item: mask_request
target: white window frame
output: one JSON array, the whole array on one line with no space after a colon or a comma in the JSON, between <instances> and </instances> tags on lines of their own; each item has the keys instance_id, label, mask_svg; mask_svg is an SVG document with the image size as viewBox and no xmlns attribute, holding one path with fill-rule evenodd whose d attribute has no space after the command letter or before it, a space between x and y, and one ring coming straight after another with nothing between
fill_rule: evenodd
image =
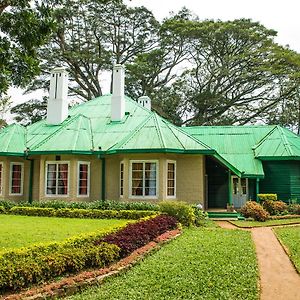
<instances>
[{"instance_id":1,"label":"white window frame","mask_svg":"<svg viewBox=\"0 0 300 300\"><path fill-rule=\"evenodd\" d=\"M177 183L177 168L176 161L174 160L167 160L166 163L166 198L169 199L176 199ZM170 196L168 194L168 164L170 163L174 164L174 174L175 172L174 181L174 195Z\"/></svg>"},{"instance_id":2,"label":"white window frame","mask_svg":"<svg viewBox=\"0 0 300 300\"><path fill-rule=\"evenodd\" d=\"M5 177L3 175L4 171L3 173L4 167L4 163L2 162L0 162L1 168L1 177L0 192L0 196L4 195L3 194L3 178Z\"/></svg>"},{"instance_id":3,"label":"white window frame","mask_svg":"<svg viewBox=\"0 0 300 300\"><path fill-rule=\"evenodd\" d=\"M9 185L9 196L21 196L23 195L24 177L24 163L22 162L10 162L10 168ZM12 193L12 170L13 172L12 166L15 165L20 165L21 167L21 184L20 188L21 192L19 193Z\"/></svg>"},{"instance_id":4,"label":"white window frame","mask_svg":"<svg viewBox=\"0 0 300 300\"><path fill-rule=\"evenodd\" d=\"M54 198L64 198L69 197L70 187L70 161L46 161L45 166L45 181L44 179L45 187L44 191L45 193L45 197ZM47 177L48 165L51 164L67 164L68 166L68 192L66 195L56 194L47 194ZM56 183L57 181L58 171L56 177Z\"/></svg>"},{"instance_id":5,"label":"white window frame","mask_svg":"<svg viewBox=\"0 0 300 300\"><path fill-rule=\"evenodd\" d=\"M124 161L121 161L120 163L120 167L119 171L120 169L119 178L119 194L122 199L124 196L124 178L125 168L124 170L125 166ZM121 181L122 183L121 176L121 167L123 164L123 185L122 190L123 188L123 193L121 193Z\"/></svg>"},{"instance_id":6,"label":"white window frame","mask_svg":"<svg viewBox=\"0 0 300 300\"><path fill-rule=\"evenodd\" d=\"M78 161L77 166L77 197L81 198L85 198L90 196L90 162L88 161ZM87 189L87 194L85 195L80 195L79 193L80 175L80 166L81 164L88 165L88 172Z\"/></svg>"},{"instance_id":7,"label":"white window frame","mask_svg":"<svg viewBox=\"0 0 300 300\"><path fill-rule=\"evenodd\" d=\"M158 199L159 193L159 161L157 160L130 160L130 167L129 182L129 198L132 199ZM145 196L145 170L143 166L143 195L140 196L132 195L132 167L133 163L143 163L143 165L146 163L156 163L156 195Z\"/></svg>"}]
</instances>

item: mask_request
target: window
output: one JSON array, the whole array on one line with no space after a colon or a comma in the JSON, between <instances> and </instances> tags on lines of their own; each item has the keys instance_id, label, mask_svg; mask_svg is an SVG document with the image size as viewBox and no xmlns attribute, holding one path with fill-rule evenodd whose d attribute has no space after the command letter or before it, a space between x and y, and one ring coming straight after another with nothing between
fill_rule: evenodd
<instances>
[{"instance_id":1,"label":"window","mask_svg":"<svg viewBox=\"0 0 300 300\"><path fill-rule=\"evenodd\" d=\"M125 163L121 162L120 167L120 196L123 196L124 194L124 164Z\"/></svg>"},{"instance_id":2,"label":"window","mask_svg":"<svg viewBox=\"0 0 300 300\"><path fill-rule=\"evenodd\" d=\"M3 189L3 185L2 187L3 182L3 178L2 180L3 176L3 163L0 162L0 195L2 195Z\"/></svg>"},{"instance_id":3,"label":"window","mask_svg":"<svg viewBox=\"0 0 300 300\"><path fill-rule=\"evenodd\" d=\"M90 182L89 176L90 170L90 163L88 162L78 162L78 196L84 196L88 197L89 196Z\"/></svg>"},{"instance_id":4,"label":"window","mask_svg":"<svg viewBox=\"0 0 300 300\"><path fill-rule=\"evenodd\" d=\"M47 162L46 165L46 195L51 196L64 195L64 196L68 195L69 173L69 163L65 162Z\"/></svg>"},{"instance_id":5,"label":"window","mask_svg":"<svg viewBox=\"0 0 300 300\"><path fill-rule=\"evenodd\" d=\"M172 161L168 161L167 164L167 197L176 197L176 162Z\"/></svg>"},{"instance_id":6,"label":"window","mask_svg":"<svg viewBox=\"0 0 300 300\"><path fill-rule=\"evenodd\" d=\"M135 162L131 162L131 196L136 197L157 197L157 169L158 163L151 161L137 161Z\"/></svg>"},{"instance_id":7,"label":"window","mask_svg":"<svg viewBox=\"0 0 300 300\"><path fill-rule=\"evenodd\" d=\"M12 162L10 165L10 194L13 195L22 195L23 193L23 163L18 163Z\"/></svg>"}]
</instances>

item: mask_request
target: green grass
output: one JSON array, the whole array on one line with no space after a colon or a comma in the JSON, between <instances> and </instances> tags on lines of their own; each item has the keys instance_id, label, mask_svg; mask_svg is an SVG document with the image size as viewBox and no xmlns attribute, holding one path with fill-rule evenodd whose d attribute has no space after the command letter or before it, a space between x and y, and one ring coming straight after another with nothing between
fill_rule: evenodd
<instances>
[{"instance_id":1,"label":"green grass","mask_svg":"<svg viewBox=\"0 0 300 300\"><path fill-rule=\"evenodd\" d=\"M283 225L296 224L300 224L300 218L295 218L291 219L286 219L272 220L268 220L264 222L252 221L241 221L243 220L236 221L232 221L230 222L236 225L236 226L243 227L251 228L252 227L261 227L270 226Z\"/></svg>"},{"instance_id":2,"label":"green grass","mask_svg":"<svg viewBox=\"0 0 300 300\"><path fill-rule=\"evenodd\" d=\"M68 298L70 300L87 299L122 299L131 300L162 299L166 300L171 299L235 299L258 299L258 291L257 287L258 273L254 247L249 232L218 229L185 229L182 236L171 242L155 253L145 259L130 270L116 277L107 279L102 286L91 288L81 293Z\"/></svg>"},{"instance_id":3,"label":"green grass","mask_svg":"<svg viewBox=\"0 0 300 300\"><path fill-rule=\"evenodd\" d=\"M33 217L27 216L5 215L0 215L0 251L17 248L24 247L42 242L59 241L79 234L103 230L103 232L124 224L129 220L83 219L57 218L49 217Z\"/></svg>"},{"instance_id":4,"label":"green grass","mask_svg":"<svg viewBox=\"0 0 300 300\"><path fill-rule=\"evenodd\" d=\"M276 234L282 242L288 249L290 254L290 257L294 263L299 273L300 273L300 227L295 227L276 228L275 231Z\"/></svg>"}]
</instances>

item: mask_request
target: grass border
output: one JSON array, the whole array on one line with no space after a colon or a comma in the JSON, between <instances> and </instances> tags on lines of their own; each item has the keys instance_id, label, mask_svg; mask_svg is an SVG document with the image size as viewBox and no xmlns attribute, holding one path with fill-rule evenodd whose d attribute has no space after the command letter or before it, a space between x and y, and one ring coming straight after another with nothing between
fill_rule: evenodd
<instances>
[{"instance_id":1,"label":"grass border","mask_svg":"<svg viewBox=\"0 0 300 300\"><path fill-rule=\"evenodd\" d=\"M260 222L263 224L260 226L243 226L235 224L233 220L227 220L228 222L237 227L238 230L239 228L246 229L258 228L265 227L274 227L291 226L300 226L300 219L299 217L299 221L298 221L294 223L288 223L274 224L264 225L265 222ZM288 220L287 218L286 220Z\"/></svg>"}]
</instances>

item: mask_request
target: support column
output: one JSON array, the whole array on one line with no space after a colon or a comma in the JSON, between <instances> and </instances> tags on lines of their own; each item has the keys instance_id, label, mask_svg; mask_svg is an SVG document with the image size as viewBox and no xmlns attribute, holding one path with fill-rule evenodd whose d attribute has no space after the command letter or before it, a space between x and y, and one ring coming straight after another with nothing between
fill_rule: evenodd
<instances>
[{"instance_id":1,"label":"support column","mask_svg":"<svg viewBox=\"0 0 300 300\"><path fill-rule=\"evenodd\" d=\"M29 189L28 202L31 204L33 201L33 184L34 168L34 160L32 159L28 161L30 161L30 168L29 185Z\"/></svg>"},{"instance_id":2,"label":"support column","mask_svg":"<svg viewBox=\"0 0 300 300\"><path fill-rule=\"evenodd\" d=\"M232 185L231 176L231 172L232 171L228 170L228 193L229 205L232 205L233 204L232 197Z\"/></svg>"},{"instance_id":3,"label":"support column","mask_svg":"<svg viewBox=\"0 0 300 300\"><path fill-rule=\"evenodd\" d=\"M256 178L256 202L259 202L258 193L259 195L259 178Z\"/></svg>"},{"instance_id":4,"label":"support column","mask_svg":"<svg viewBox=\"0 0 300 300\"><path fill-rule=\"evenodd\" d=\"M102 164L101 169L102 169L101 182L101 200L103 201L107 200L105 199L106 197L106 161L104 157L99 158L101 159Z\"/></svg>"}]
</instances>

